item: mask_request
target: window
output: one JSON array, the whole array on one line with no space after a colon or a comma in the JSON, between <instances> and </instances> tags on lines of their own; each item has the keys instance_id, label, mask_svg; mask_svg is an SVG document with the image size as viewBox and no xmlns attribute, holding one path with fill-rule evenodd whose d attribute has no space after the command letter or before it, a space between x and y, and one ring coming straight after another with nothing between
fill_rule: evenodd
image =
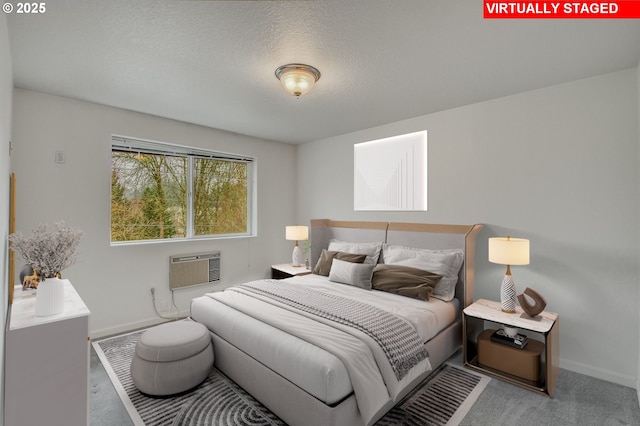
<instances>
[{"instance_id":1,"label":"window","mask_svg":"<svg viewBox=\"0 0 640 426\"><path fill-rule=\"evenodd\" d=\"M111 243L142 241L187 239L213 237L253 235L254 212L253 193L255 189L254 178L254 159L247 157L180 146L112 136L111 178Z\"/></svg>"}]
</instances>

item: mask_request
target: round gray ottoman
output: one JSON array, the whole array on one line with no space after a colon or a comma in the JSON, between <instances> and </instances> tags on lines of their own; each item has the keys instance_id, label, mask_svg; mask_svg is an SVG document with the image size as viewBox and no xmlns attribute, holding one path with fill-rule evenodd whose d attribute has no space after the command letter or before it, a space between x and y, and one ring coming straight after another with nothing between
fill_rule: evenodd
<instances>
[{"instance_id":1,"label":"round gray ottoman","mask_svg":"<svg viewBox=\"0 0 640 426\"><path fill-rule=\"evenodd\" d=\"M156 396L163 396L179 393L190 389L200 384L209 374L213 365L214 357L210 333L204 325L190 320L185 320L159 325L144 332L137 343L134 356L130 368L131 376L136 387L145 394Z\"/></svg>"}]
</instances>

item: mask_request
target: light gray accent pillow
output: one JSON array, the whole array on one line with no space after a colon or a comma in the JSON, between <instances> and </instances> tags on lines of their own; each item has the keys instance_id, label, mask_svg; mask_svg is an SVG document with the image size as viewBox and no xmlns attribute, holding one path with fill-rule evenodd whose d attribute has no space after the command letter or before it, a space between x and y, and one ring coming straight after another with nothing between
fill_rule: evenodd
<instances>
[{"instance_id":1,"label":"light gray accent pillow","mask_svg":"<svg viewBox=\"0 0 640 426\"><path fill-rule=\"evenodd\" d=\"M368 263L377 264L382 250L383 242L361 243L353 243L332 239L329 243L328 250L333 251L337 251L360 254L366 254L367 258L363 263Z\"/></svg>"},{"instance_id":2,"label":"light gray accent pillow","mask_svg":"<svg viewBox=\"0 0 640 426\"><path fill-rule=\"evenodd\" d=\"M348 262L336 259L334 259L329 276L329 281L346 284L369 290L372 288L371 280L375 264L361 264Z\"/></svg>"},{"instance_id":3,"label":"light gray accent pillow","mask_svg":"<svg viewBox=\"0 0 640 426\"><path fill-rule=\"evenodd\" d=\"M464 253L462 249L449 249L437 250L421 249L402 246L385 244L383 248L383 262L386 264L395 264L408 266L427 271L440 275L442 278L436 286L432 295L435 297L445 301L451 301L455 295L455 289L458 279L459 272L464 260Z\"/></svg>"}]
</instances>

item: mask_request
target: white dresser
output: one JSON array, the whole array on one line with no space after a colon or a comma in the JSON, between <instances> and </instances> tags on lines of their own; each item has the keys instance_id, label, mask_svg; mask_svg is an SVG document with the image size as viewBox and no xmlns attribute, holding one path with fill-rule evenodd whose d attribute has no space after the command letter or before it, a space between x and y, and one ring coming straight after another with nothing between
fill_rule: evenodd
<instances>
[{"instance_id":1,"label":"white dresser","mask_svg":"<svg viewBox=\"0 0 640 426\"><path fill-rule=\"evenodd\" d=\"M44 317L35 317L35 295L31 292L23 292L21 286L15 287L13 304L11 304L5 344L5 383L4 426L32 426L36 425L59 426L80 426L88 424L89 354L89 318L90 312L69 281L65 280L65 309L63 313Z\"/></svg>"}]
</instances>

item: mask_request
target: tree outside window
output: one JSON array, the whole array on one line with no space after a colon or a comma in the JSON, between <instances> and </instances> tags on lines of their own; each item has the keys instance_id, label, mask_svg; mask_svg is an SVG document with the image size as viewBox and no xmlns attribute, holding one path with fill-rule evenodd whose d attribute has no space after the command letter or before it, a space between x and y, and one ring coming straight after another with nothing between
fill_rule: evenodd
<instances>
[{"instance_id":1,"label":"tree outside window","mask_svg":"<svg viewBox=\"0 0 640 426\"><path fill-rule=\"evenodd\" d=\"M128 149L122 150L114 147L112 151L111 186L111 241L116 242L194 238L210 236L249 235L250 211L249 177L251 162L212 157L207 159L197 155L135 151Z\"/></svg>"}]
</instances>

